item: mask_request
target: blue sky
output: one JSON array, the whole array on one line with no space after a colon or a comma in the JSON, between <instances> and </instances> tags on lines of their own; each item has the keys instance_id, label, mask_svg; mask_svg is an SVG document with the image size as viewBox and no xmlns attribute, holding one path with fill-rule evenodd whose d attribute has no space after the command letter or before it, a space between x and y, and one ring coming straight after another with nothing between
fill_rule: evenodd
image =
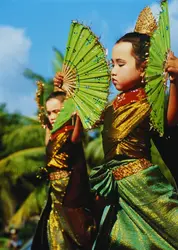
<instances>
[{"instance_id":1,"label":"blue sky","mask_svg":"<svg viewBox=\"0 0 178 250\"><path fill-rule=\"evenodd\" d=\"M146 5L152 6L153 12L157 13L159 0L139 0L84 0L82 1L76 0L2 0L0 2L0 103L5 101L10 112L17 110L26 115L34 115L36 109L36 105L34 99L36 86L32 81L25 79L22 75L23 70L27 67L38 73L48 77L53 77L52 65L51 62L54 55L52 50L52 46L57 47L60 51L64 52L71 20L78 20L86 24L91 26L93 31L99 36L101 36L101 40L106 48L108 48L110 57L112 47L115 41L122 35L129 30L133 28L139 13ZM172 41L172 48L176 55L178 55L178 0L170 0L170 13Z\"/></svg>"}]
</instances>

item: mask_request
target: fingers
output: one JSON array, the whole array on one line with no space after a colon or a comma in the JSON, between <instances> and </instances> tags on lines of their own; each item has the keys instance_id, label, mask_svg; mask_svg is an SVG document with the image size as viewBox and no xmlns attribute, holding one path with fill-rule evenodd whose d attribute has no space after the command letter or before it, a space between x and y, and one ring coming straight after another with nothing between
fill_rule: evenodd
<instances>
[{"instance_id":1,"label":"fingers","mask_svg":"<svg viewBox=\"0 0 178 250\"><path fill-rule=\"evenodd\" d=\"M76 116L74 115L79 116L78 111L74 111L72 114L72 116Z\"/></svg>"},{"instance_id":2,"label":"fingers","mask_svg":"<svg viewBox=\"0 0 178 250\"><path fill-rule=\"evenodd\" d=\"M166 70L167 72L177 74L178 72L178 58L173 55L175 54L171 51L169 54L169 55L166 65Z\"/></svg>"},{"instance_id":3,"label":"fingers","mask_svg":"<svg viewBox=\"0 0 178 250\"><path fill-rule=\"evenodd\" d=\"M63 76L56 76L52 79L55 81L57 81L62 82L63 80Z\"/></svg>"},{"instance_id":4,"label":"fingers","mask_svg":"<svg viewBox=\"0 0 178 250\"><path fill-rule=\"evenodd\" d=\"M61 86L63 82L63 79L59 79L55 77L53 78L54 86L58 87L62 87Z\"/></svg>"},{"instance_id":5,"label":"fingers","mask_svg":"<svg viewBox=\"0 0 178 250\"><path fill-rule=\"evenodd\" d=\"M168 72L174 73L178 74L178 68L172 67L174 66L168 66L167 69Z\"/></svg>"},{"instance_id":6,"label":"fingers","mask_svg":"<svg viewBox=\"0 0 178 250\"><path fill-rule=\"evenodd\" d=\"M166 71L170 73L176 73L177 75L178 71L178 60L168 60L166 64Z\"/></svg>"},{"instance_id":7,"label":"fingers","mask_svg":"<svg viewBox=\"0 0 178 250\"><path fill-rule=\"evenodd\" d=\"M53 77L54 86L59 87L61 87L62 83L63 85L63 80L64 76L63 76L62 72L57 72L54 78Z\"/></svg>"},{"instance_id":8,"label":"fingers","mask_svg":"<svg viewBox=\"0 0 178 250\"><path fill-rule=\"evenodd\" d=\"M169 53L168 59L175 59L176 58L173 52L171 50Z\"/></svg>"},{"instance_id":9,"label":"fingers","mask_svg":"<svg viewBox=\"0 0 178 250\"><path fill-rule=\"evenodd\" d=\"M63 73L59 71L59 72L56 73L57 78L58 77L62 76L63 78Z\"/></svg>"}]
</instances>

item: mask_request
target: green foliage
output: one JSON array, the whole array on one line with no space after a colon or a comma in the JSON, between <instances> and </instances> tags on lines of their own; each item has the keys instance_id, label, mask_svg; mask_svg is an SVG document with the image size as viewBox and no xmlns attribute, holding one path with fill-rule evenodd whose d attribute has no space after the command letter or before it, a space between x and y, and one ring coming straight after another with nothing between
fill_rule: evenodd
<instances>
[{"instance_id":1,"label":"green foliage","mask_svg":"<svg viewBox=\"0 0 178 250\"><path fill-rule=\"evenodd\" d=\"M0 107L0 213L0 229L5 226L13 224L17 227L21 226L26 221L30 219L34 215L39 214L46 198L46 191L44 186L41 181L37 180L36 175L40 167L44 166L44 156L45 152L44 143L44 131L36 118L26 117L18 113L10 114L7 110L5 104L1 104ZM27 68L24 72L25 77L34 81L42 81L45 85L46 94L45 99L53 90L53 78L46 78L37 73ZM63 61L63 56L60 51L54 48L55 57L54 61L58 70Z\"/></svg>"},{"instance_id":2,"label":"green foliage","mask_svg":"<svg viewBox=\"0 0 178 250\"><path fill-rule=\"evenodd\" d=\"M28 79L36 81L39 80L39 81L46 82L46 79L42 76L41 75L34 72L30 69L26 68L28 69L25 69L24 74L23 72L24 77L28 78Z\"/></svg>"},{"instance_id":3,"label":"green foliage","mask_svg":"<svg viewBox=\"0 0 178 250\"><path fill-rule=\"evenodd\" d=\"M2 137L3 137L5 133L9 131L11 127L15 126L19 126L21 123L21 115L17 113L11 114L8 113L6 108L6 104L0 104L0 151L1 153L4 149L5 148L2 142Z\"/></svg>"},{"instance_id":4,"label":"green foliage","mask_svg":"<svg viewBox=\"0 0 178 250\"><path fill-rule=\"evenodd\" d=\"M44 140L45 136L44 129L43 129L38 125L34 124L36 125L31 124L33 125L26 125L18 127L7 134L7 133L3 136L2 141L6 149L4 153L3 152L3 156L5 156L20 150L25 149L37 147L44 146Z\"/></svg>"},{"instance_id":5,"label":"green foliage","mask_svg":"<svg viewBox=\"0 0 178 250\"><path fill-rule=\"evenodd\" d=\"M53 47L53 50L55 54L55 57L52 62L53 69L53 73L54 71L55 73L62 70L62 66L64 58L63 54L57 49L58 48Z\"/></svg>"},{"instance_id":6,"label":"green foliage","mask_svg":"<svg viewBox=\"0 0 178 250\"><path fill-rule=\"evenodd\" d=\"M25 197L29 195L35 187L36 183L36 173L40 167L44 165L44 147L40 147L38 148L32 148L16 152L8 156L0 161L0 200L1 222L6 225L15 212L18 207L22 207ZM40 182L36 184L40 186ZM39 212L39 209L36 211ZM33 199L36 200L36 198ZM33 208L36 209L36 207Z\"/></svg>"},{"instance_id":7,"label":"green foliage","mask_svg":"<svg viewBox=\"0 0 178 250\"><path fill-rule=\"evenodd\" d=\"M85 149L85 153L87 161L87 162L90 167L91 168L98 165L102 164L104 160L104 156L102 143L102 139L103 138L100 137L96 138L90 141Z\"/></svg>"},{"instance_id":8,"label":"green foliage","mask_svg":"<svg viewBox=\"0 0 178 250\"><path fill-rule=\"evenodd\" d=\"M0 237L0 249L3 250L9 250L8 245L9 239L4 237Z\"/></svg>"},{"instance_id":9,"label":"green foliage","mask_svg":"<svg viewBox=\"0 0 178 250\"><path fill-rule=\"evenodd\" d=\"M25 77L33 81L41 81L45 84L47 84L52 85L53 88L53 80L52 78L46 78L37 73L33 72L31 69L27 68L27 70L26 68L23 74L24 76ZM52 61L52 65L54 73L58 72L56 71L61 71L62 67L62 65L64 57L62 53L55 47L53 47L53 49L55 56L53 60Z\"/></svg>"},{"instance_id":10,"label":"green foliage","mask_svg":"<svg viewBox=\"0 0 178 250\"><path fill-rule=\"evenodd\" d=\"M9 218L14 214L15 210L16 202L13 196L12 191L11 185L7 178L6 177L3 181L1 176L0 181L1 181L0 188L1 189L0 196L0 200L3 205L3 207L1 203L0 212L1 210L1 216L3 213L3 217L4 221L8 222Z\"/></svg>"},{"instance_id":11,"label":"green foliage","mask_svg":"<svg viewBox=\"0 0 178 250\"><path fill-rule=\"evenodd\" d=\"M45 152L44 143L44 131L39 124L36 119L25 117L17 113L10 114L6 109L6 105L2 104L0 107L0 149L1 147L0 160L0 229L8 224L9 219L13 216L17 209L20 208L24 201L30 194L35 188L37 182L36 179L36 172L38 171L39 167L44 166L44 156ZM41 186L41 181L37 185Z\"/></svg>"},{"instance_id":12,"label":"green foliage","mask_svg":"<svg viewBox=\"0 0 178 250\"><path fill-rule=\"evenodd\" d=\"M26 174L30 174L36 172L40 166L42 166L44 158L44 147L39 147L37 148L32 148L19 151L12 154L5 158L0 161L0 175L8 176L11 179L12 183L15 183L19 177L23 175L24 173Z\"/></svg>"},{"instance_id":13,"label":"green foliage","mask_svg":"<svg viewBox=\"0 0 178 250\"><path fill-rule=\"evenodd\" d=\"M89 132L87 136L88 138L88 142L86 142L85 147L85 154L88 165L90 169L94 167L103 163L104 161L104 155L102 142L101 129L96 129L92 131L93 136L89 136ZM91 132L90 133L91 135Z\"/></svg>"},{"instance_id":14,"label":"green foliage","mask_svg":"<svg viewBox=\"0 0 178 250\"><path fill-rule=\"evenodd\" d=\"M1 229L9 223L17 227L19 227L34 215L39 214L46 198L46 191L42 182L36 179L36 174L40 167L44 166L44 156L45 152L44 143L44 131L41 127L36 118L25 117L18 113L10 114L7 110L5 104L1 104L0 108L0 180L0 227ZM42 81L45 85L46 94L45 99L53 90L53 78L46 78L36 73L29 69L27 69L23 72L25 77L34 81ZM55 47L54 49L56 66L62 65L63 59L63 55Z\"/></svg>"},{"instance_id":15,"label":"green foliage","mask_svg":"<svg viewBox=\"0 0 178 250\"><path fill-rule=\"evenodd\" d=\"M40 214L41 210L44 205L44 202L47 197L47 193L46 184L43 185L37 188L35 188L33 192L29 194L29 195L23 203L22 205L17 211L11 218L9 224L11 226L17 228L21 227L22 225L34 215Z\"/></svg>"}]
</instances>

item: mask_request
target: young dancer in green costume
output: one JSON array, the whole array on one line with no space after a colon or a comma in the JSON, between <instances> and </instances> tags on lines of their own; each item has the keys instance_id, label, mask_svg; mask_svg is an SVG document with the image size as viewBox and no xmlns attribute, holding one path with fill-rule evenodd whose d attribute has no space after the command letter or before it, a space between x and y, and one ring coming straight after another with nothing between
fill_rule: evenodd
<instances>
[{"instance_id":1,"label":"young dancer in green costume","mask_svg":"<svg viewBox=\"0 0 178 250\"><path fill-rule=\"evenodd\" d=\"M146 56L149 51L149 46L150 36L134 32L125 35L117 41L113 48L112 55L112 63L113 67L111 73L112 81L118 91L122 91L107 108L104 114L103 145L106 163L93 169L90 176L91 187L98 199L104 199L105 203L105 207L100 220L99 232L92 250L107 249L134 249L141 250L160 249L164 250L178 249L178 239L177 235L178 227L178 203L177 194L174 188L167 180L160 170L159 166L151 164L150 147L150 116L151 108L144 89L143 73L146 66ZM178 107L178 86L176 81L172 78L170 89L169 103L166 118L167 125L171 126L177 123Z\"/></svg>"}]
</instances>

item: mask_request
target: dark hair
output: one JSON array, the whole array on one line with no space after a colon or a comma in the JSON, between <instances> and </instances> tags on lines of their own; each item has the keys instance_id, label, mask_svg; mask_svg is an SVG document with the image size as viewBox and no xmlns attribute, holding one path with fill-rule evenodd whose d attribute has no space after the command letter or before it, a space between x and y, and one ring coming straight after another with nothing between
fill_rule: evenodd
<instances>
[{"instance_id":1,"label":"dark hair","mask_svg":"<svg viewBox=\"0 0 178 250\"><path fill-rule=\"evenodd\" d=\"M121 42L130 42L132 45L133 51L133 55L136 60L136 67L138 68L141 64L143 62L147 59L149 52L150 38L148 35L139 33L137 32L131 32L126 34L117 41L116 44L120 43Z\"/></svg>"},{"instance_id":2,"label":"dark hair","mask_svg":"<svg viewBox=\"0 0 178 250\"><path fill-rule=\"evenodd\" d=\"M62 91L55 91L53 92L47 97L46 102L51 99L54 98L56 98L61 97L61 101L64 101L66 96L66 93Z\"/></svg>"}]
</instances>

